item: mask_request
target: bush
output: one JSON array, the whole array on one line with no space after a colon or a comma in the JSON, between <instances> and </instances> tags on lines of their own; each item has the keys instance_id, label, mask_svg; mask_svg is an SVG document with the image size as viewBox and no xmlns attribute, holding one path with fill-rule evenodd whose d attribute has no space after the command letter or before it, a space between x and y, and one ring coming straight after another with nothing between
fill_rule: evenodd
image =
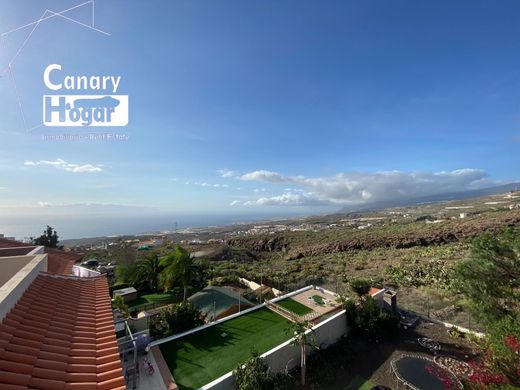
<instances>
[{"instance_id":1,"label":"bush","mask_svg":"<svg viewBox=\"0 0 520 390\"><path fill-rule=\"evenodd\" d=\"M113 306L117 308L121 313L127 317L130 317L130 312L128 307L124 302L122 297L118 295L114 298L113 302Z\"/></svg>"},{"instance_id":2,"label":"bush","mask_svg":"<svg viewBox=\"0 0 520 390\"><path fill-rule=\"evenodd\" d=\"M375 300L371 296L357 304L352 300L347 299L343 301L343 306L346 312L348 324L352 329L354 335L376 338L389 338L395 336L398 328L399 319L395 316L381 309Z\"/></svg>"},{"instance_id":3,"label":"bush","mask_svg":"<svg viewBox=\"0 0 520 390\"><path fill-rule=\"evenodd\" d=\"M264 359L260 357L256 351L252 351L252 357L244 364L239 364L234 372L237 390L276 390L289 389L291 386L291 378L288 374L272 372L266 363Z\"/></svg>"},{"instance_id":4,"label":"bush","mask_svg":"<svg viewBox=\"0 0 520 390\"><path fill-rule=\"evenodd\" d=\"M350 287L352 291L356 293L358 297L361 297L369 293L371 287L371 283L367 279L363 279L359 278L360 279L355 279L350 282Z\"/></svg>"},{"instance_id":5,"label":"bush","mask_svg":"<svg viewBox=\"0 0 520 390\"><path fill-rule=\"evenodd\" d=\"M182 303L178 304L174 304L160 311L160 313L150 319L150 336L156 339L167 337L173 334L178 334L203 324L204 322L200 311L190 303Z\"/></svg>"}]
</instances>

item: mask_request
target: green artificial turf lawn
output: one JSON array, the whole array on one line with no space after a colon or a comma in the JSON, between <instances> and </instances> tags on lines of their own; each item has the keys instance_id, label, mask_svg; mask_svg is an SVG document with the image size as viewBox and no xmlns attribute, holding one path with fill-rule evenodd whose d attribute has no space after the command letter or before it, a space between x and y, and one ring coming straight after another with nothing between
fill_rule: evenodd
<instances>
[{"instance_id":1,"label":"green artificial turf lawn","mask_svg":"<svg viewBox=\"0 0 520 390\"><path fill-rule=\"evenodd\" d=\"M196 389L235 369L239 363L245 362L251 355L252 348L260 354L264 353L282 343L291 337L284 332L289 327L290 321L266 308L262 308L187 336L160 345L160 349L166 362L169 367L178 386L182 389ZM223 332L228 335L223 337Z\"/></svg>"},{"instance_id":2,"label":"green artificial turf lawn","mask_svg":"<svg viewBox=\"0 0 520 390\"><path fill-rule=\"evenodd\" d=\"M302 316L309 313L313 311L312 309L290 298L285 299L277 302L276 304L300 316Z\"/></svg>"}]
</instances>

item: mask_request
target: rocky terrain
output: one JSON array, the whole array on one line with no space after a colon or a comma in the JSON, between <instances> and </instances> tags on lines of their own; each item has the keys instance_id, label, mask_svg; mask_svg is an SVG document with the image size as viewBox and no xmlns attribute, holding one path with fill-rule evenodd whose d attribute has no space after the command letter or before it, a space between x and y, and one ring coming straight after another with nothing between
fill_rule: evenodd
<instances>
[{"instance_id":1,"label":"rocky terrain","mask_svg":"<svg viewBox=\"0 0 520 390\"><path fill-rule=\"evenodd\" d=\"M497 232L508 226L511 227L520 224L520 210L504 212L494 212L484 213L470 218L447 220L437 224L427 224L422 221L403 224L387 224L362 231L344 228L335 232L326 234L319 232L312 234L297 232L282 233L273 237L268 235L258 236L238 237L225 241L229 246L262 253L284 252L286 259L291 260L314 256L357 250L372 250L376 248L409 248L419 246L441 245L466 240L484 232Z\"/></svg>"}]
</instances>

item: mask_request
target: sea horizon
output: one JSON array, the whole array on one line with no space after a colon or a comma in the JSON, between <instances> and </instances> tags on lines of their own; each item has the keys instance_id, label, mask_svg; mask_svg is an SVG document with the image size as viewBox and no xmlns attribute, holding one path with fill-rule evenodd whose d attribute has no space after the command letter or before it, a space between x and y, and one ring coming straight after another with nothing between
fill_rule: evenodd
<instances>
[{"instance_id":1,"label":"sea horizon","mask_svg":"<svg viewBox=\"0 0 520 390\"><path fill-rule=\"evenodd\" d=\"M53 217L45 216L31 216L3 217L0 221L0 233L7 237L14 237L18 240L26 240L31 237L36 237L42 234L47 225L52 226L58 233L60 240L64 240L113 236L135 235L149 233L172 232L176 230L191 228L219 227L268 220L297 218L312 215L307 213L297 214L243 214L239 215L233 214L207 214L167 215L126 215L90 216L86 215L76 216L67 216L61 215Z\"/></svg>"}]
</instances>

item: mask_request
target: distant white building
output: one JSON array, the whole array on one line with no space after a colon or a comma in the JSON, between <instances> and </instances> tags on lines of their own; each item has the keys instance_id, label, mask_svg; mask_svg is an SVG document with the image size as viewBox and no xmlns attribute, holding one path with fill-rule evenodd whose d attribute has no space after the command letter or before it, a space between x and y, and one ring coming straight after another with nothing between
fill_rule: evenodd
<instances>
[{"instance_id":1,"label":"distant white building","mask_svg":"<svg viewBox=\"0 0 520 390\"><path fill-rule=\"evenodd\" d=\"M467 217L468 215L469 214L462 212L464 213L460 213L459 217L462 219Z\"/></svg>"}]
</instances>

